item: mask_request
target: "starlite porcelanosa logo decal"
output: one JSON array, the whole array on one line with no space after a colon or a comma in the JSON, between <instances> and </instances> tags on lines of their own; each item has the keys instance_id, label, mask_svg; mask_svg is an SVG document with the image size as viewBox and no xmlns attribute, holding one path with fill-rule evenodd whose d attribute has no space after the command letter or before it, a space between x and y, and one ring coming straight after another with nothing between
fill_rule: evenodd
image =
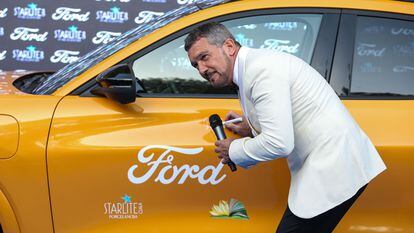
<instances>
[{"instance_id":1,"label":"starlite porcelanosa logo decal","mask_svg":"<svg viewBox=\"0 0 414 233\"><path fill-rule=\"evenodd\" d=\"M0 52L0 61L7 59L6 58L7 51L5 50L1 51Z\"/></svg>"},{"instance_id":2,"label":"starlite porcelanosa logo decal","mask_svg":"<svg viewBox=\"0 0 414 233\"><path fill-rule=\"evenodd\" d=\"M121 201L117 202L108 202L104 203L104 214L108 216L109 219L137 219L139 215L143 215L143 206L142 202L134 202L132 197L128 195L125 194L125 195L121 197Z\"/></svg>"},{"instance_id":3,"label":"starlite porcelanosa logo decal","mask_svg":"<svg viewBox=\"0 0 414 233\"><path fill-rule=\"evenodd\" d=\"M298 28L298 23L296 22L272 22L270 23L265 23L264 26L266 28L272 30L286 31L290 31L294 30ZM306 29L306 25L305 24L304 29Z\"/></svg>"},{"instance_id":4,"label":"starlite porcelanosa logo decal","mask_svg":"<svg viewBox=\"0 0 414 233\"><path fill-rule=\"evenodd\" d=\"M40 19L46 16L46 12L45 8L38 8L36 3L30 3L26 6L28 7L15 7L14 10L14 16L18 17L16 18L27 19Z\"/></svg>"},{"instance_id":5,"label":"starlite porcelanosa logo decal","mask_svg":"<svg viewBox=\"0 0 414 233\"><path fill-rule=\"evenodd\" d=\"M150 145L141 149L138 153L137 157L138 161L138 165L134 165L129 168L127 174L129 181L135 184L141 184L146 182L149 180L163 184L170 184L174 182L181 184L185 183L187 180L192 179L197 180L200 184L204 185L208 184L215 185L223 181L227 175L223 174L220 174L224 165L219 161L217 166L209 165L202 168L197 165L191 165L185 164L181 166L174 165L174 156L195 156L199 154L203 151L203 147L193 148L182 148L163 145ZM157 158L155 152L160 150L162 151Z\"/></svg>"},{"instance_id":6,"label":"starlite porcelanosa logo decal","mask_svg":"<svg viewBox=\"0 0 414 233\"><path fill-rule=\"evenodd\" d=\"M68 64L73 62L79 59L79 55L80 53L79 51L63 50L56 50L53 55L53 56L50 57L50 61L53 63L59 63Z\"/></svg>"},{"instance_id":7,"label":"starlite porcelanosa logo decal","mask_svg":"<svg viewBox=\"0 0 414 233\"><path fill-rule=\"evenodd\" d=\"M0 9L0 18L5 18L7 16L8 8L3 8L5 9Z\"/></svg>"},{"instance_id":8,"label":"starlite porcelanosa logo decal","mask_svg":"<svg viewBox=\"0 0 414 233\"><path fill-rule=\"evenodd\" d=\"M239 33L235 35L235 37L236 41L237 41L243 46L249 47L253 47L254 46L254 42L252 38L247 38L245 34L241 33Z\"/></svg>"},{"instance_id":9,"label":"starlite porcelanosa logo decal","mask_svg":"<svg viewBox=\"0 0 414 233\"><path fill-rule=\"evenodd\" d=\"M155 18L164 15L164 12L145 11L141 11L135 19L135 23L140 24L147 23L154 19Z\"/></svg>"},{"instance_id":10,"label":"starlite porcelanosa logo decal","mask_svg":"<svg viewBox=\"0 0 414 233\"><path fill-rule=\"evenodd\" d=\"M127 21L128 19L128 12L122 11L121 10L119 7L113 7L108 11L103 11L101 10L96 12L96 20L100 21L98 22L109 23L123 23Z\"/></svg>"},{"instance_id":11,"label":"starlite porcelanosa logo decal","mask_svg":"<svg viewBox=\"0 0 414 233\"><path fill-rule=\"evenodd\" d=\"M62 30L60 29L54 30L54 36L56 40L64 42L81 42L86 39L86 32L81 30L78 30L78 27L74 25L70 26L69 26L67 30Z\"/></svg>"},{"instance_id":12,"label":"starlite porcelanosa logo decal","mask_svg":"<svg viewBox=\"0 0 414 233\"><path fill-rule=\"evenodd\" d=\"M96 34L96 36L92 38L92 43L97 44L105 44L120 36L121 32L102 31L98 31Z\"/></svg>"},{"instance_id":13,"label":"starlite porcelanosa logo decal","mask_svg":"<svg viewBox=\"0 0 414 233\"><path fill-rule=\"evenodd\" d=\"M14 29L13 33L10 34L10 39L13 40L32 41L43 42L47 40L47 38L48 32L44 32L42 33L39 28L38 28L18 27Z\"/></svg>"},{"instance_id":14,"label":"starlite porcelanosa logo decal","mask_svg":"<svg viewBox=\"0 0 414 233\"><path fill-rule=\"evenodd\" d=\"M56 21L60 20L67 21L74 21L85 22L89 20L90 11L84 12L86 13L81 13L82 9L78 8L60 7L56 9L56 10L52 15L52 19Z\"/></svg>"},{"instance_id":15,"label":"starlite porcelanosa logo decal","mask_svg":"<svg viewBox=\"0 0 414 233\"><path fill-rule=\"evenodd\" d=\"M43 60L44 58L44 51L38 50L37 50L35 46L31 45L29 46L27 46L25 50L15 49L12 51L13 57L16 61L27 62L39 62Z\"/></svg>"}]
</instances>

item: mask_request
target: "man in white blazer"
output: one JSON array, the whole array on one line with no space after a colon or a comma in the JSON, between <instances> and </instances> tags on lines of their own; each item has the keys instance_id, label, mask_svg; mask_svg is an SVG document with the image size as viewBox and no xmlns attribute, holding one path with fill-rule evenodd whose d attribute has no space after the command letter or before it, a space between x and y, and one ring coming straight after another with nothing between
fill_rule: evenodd
<instances>
[{"instance_id":1,"label":"man in white blazer","mask_svg":"<svg viewBox=\"0 0 414 233\"><path fill-rule=\"evenodd\" d=\"M354 120L335 93L323 77L307 63L292 55L270 50L249 49L241 46L223 25L211 22L195 29L185 39L185 48L192 64L213 87L236 86L244 115L243 123L228 125L230 130L242 137L238 139L230 138L216 142L216 151L223 163L233 162L240 167L247 168L258 163L280 158L287 158L291 179L287 208L276 232L332 232L339 221L371 180L387 168L370 140ZM225 119L239 117L236 113L230 112Z\"/></svg>"}]
</instances>

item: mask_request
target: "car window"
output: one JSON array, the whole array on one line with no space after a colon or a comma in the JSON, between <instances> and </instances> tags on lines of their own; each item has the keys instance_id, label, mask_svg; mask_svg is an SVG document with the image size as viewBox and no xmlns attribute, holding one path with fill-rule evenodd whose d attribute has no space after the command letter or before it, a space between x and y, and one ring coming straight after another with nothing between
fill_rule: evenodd
<instances>
[{"instance_id":1,"label":"car window","mask_svg":"<svg viewBox=\"0 0 414 233\"><path fill-rule=\"evenodd\" d=\"M414 22L386 18L366 17L360 16L357 20L357 24L354 51L352 70L352 77L350 90L351 94L358 95L414 95Z\"/></svg>"},{"instance_id":2,"label":"car window","mask_svg":"<svg viewBox=\"0 0 414 233\"><path fill-rule=\"evenodd\" d=\"M248 17L226 21L222 23L228 27L239 43L243 46L254 48L272 49L289 53L297 56L310 63L318 32L322 17L320 14L283 14L279 15L265 15ZM134 61L133 66L133 70L137 78L141 80L148 93L166 95L184 95L193 94L198 95L213 94L234 94L235 90L225 89L214 89L209 85L207 81L203 80L196 69L192 67L184 49L184 40L187 35L184 35L150 52Z\"/></svg>"}]
</instances>

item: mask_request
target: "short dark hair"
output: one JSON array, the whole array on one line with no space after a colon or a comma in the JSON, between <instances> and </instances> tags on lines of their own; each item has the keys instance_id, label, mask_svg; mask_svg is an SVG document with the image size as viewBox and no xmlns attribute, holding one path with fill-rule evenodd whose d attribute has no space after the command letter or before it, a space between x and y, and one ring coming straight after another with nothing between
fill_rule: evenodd
<instances>
[{"instance_id":1,"label":"short dark hair","mask_svg":"<svg viewBox=\"0 0 414 233\"><path fill-rule=\"evenodd\" d=\"M240 48L241 45L236 41L234 37L225 26L219 23L215 22L210 22L212 23L207 23L200 26L192 30L188 35L185 40L185 49L188 53L189 50L196 41L201 38L206 38L209 43L213 45L220 46L228 39L232 39Z\"/></svg>"}]
</instances>

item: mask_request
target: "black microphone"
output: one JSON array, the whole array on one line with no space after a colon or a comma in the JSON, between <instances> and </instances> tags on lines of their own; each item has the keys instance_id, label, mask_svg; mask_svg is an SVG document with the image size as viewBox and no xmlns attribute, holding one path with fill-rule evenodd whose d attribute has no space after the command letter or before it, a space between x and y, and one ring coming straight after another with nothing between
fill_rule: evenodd
<instances>
[{"instance_id":1,"label":"black microphone","mask_svg":"<svg viewBox=\"0 0 414 233\"><path fill-rule=\"evenodd\" d=\"M223 126L221 118L216 114L214 114L209 117L209 119L210 125L213 130L215 134L217 139L220 140L226 139L226 137ZM236 165L230 159L230 162L228 164L232 172L236 171L237 169Z\"/></svg>"}]
</instances>

